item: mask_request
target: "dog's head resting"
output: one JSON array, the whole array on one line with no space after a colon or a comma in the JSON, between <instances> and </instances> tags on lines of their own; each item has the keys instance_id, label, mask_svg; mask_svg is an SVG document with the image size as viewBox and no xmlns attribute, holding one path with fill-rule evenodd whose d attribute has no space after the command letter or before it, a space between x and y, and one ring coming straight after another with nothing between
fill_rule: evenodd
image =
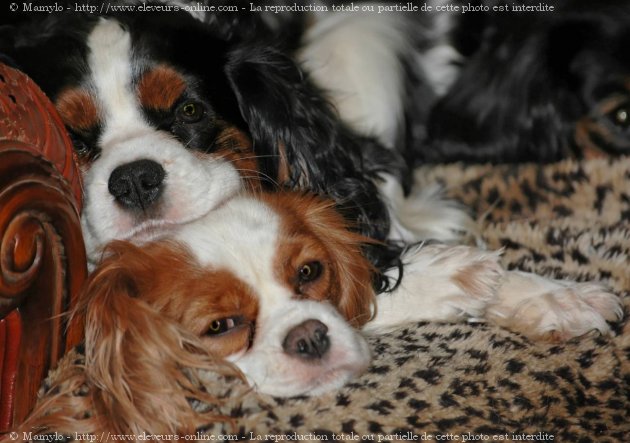
<instances>
[{"instance_id":1,"label":"dog's head resting","mask_svg":"<svg viewBox=\"0 0 630 443\"><path fill-rule=\"evenodd\" d=\"M82 169L85 201L82 224L89 255L94 256L102 246L114 238L139 242L149 240L159 233L202 216L241 189L243 177L257 177L257 165L251 150L252 145L224 70L226 43L208 33L193 19L186 21L187 31L177 32L183 24L153 23L154 28L140 18L88 18L76 15L48 19L43 25L44 29L16 39L14 56L19 66L32 76L52 98L73 139L77 158Z\"/></svg>"},{"instance_id":2,"label":"dog's head resting","mask_svg":"<svg viewBox=\"0 0 630 443\"><path fill-rule=\"evenodd\" d=\"M142 417L151 417L152 404L160 404L160 398L184 398L173 372L178 365L203 366L195 355L213 355L223 357L235 364L258 391L278 396L321 393L340 386L366 368L370 360L369 350L364 339L356 329L368 321L373 313L374 294L370 281L372 267L360 251L365 238L352 232L330 202L302 194L277 193L256 197L236 197L197 221L185 225L170 239L151 242L141 247L125 242L115 242L108 247L108 254L91 276L78 310L86 324L86 370L97 387L94 400L104 413L131 418L131 426ZM183 402L171 402L173 410L186 409Z\"/></svg>"},{"instance_id":3,"label":"dog's head resting","mask_svg":"<svg viewBox=\"0 0 630 443\"><path fill-rule=\"evenodd\" d=\"M310 190L334 198L338 208L360 233L383 241L389 231L389 217L385 206L379 197L375 182L381 170L396 174L406 168L395 156L372 140L351 133L339 120L330 106L293 60L270 42L239 39L239 31L225 33L220 13L213 23L202 23L184 12L167 14L131 14L103 17L75 13L28 18L34 22L0 29L3 40L1 49L52 98L75 142L77 156L83 170L85 197L83 227L90 257L97 260L99 249L113 238L143 243L204 215L238 192L244 184L273 183ZM392 260L374 246L373 262L388 268Z\"/></svg>"}]
</instances>

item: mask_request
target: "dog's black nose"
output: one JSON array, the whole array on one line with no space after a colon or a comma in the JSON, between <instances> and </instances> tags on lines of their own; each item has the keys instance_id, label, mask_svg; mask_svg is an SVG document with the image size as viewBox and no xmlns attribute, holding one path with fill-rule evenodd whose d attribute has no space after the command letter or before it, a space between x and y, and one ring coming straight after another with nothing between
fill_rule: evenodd
<instances>
[{"instance_id":1,"label":"dog's black nose","mask_svg":"<svg viewBox=\"0 0 630 443\"><path fill-rule=\"evenodd\" d=\"M154 161L146 159L142 159L119 166L111 173L108 184L108 190L120 204L128 208L139 209L145 210L158 200L162 192L165 172L161 165Z\"/></svg>"},{"instance_id":2,"label":"dog's black nose","mask_svg":"<svg viewBox=\"0 0 630 443\"><path fill-rule=\"evenodd\" d=\"M310 319L292 328L288 333L283 343L283 349L288 354L305 360L320 359L326 354L330 347L330 340L328 336L328 327L323 323L318 320Z\"/></svg>"}]
</instances>

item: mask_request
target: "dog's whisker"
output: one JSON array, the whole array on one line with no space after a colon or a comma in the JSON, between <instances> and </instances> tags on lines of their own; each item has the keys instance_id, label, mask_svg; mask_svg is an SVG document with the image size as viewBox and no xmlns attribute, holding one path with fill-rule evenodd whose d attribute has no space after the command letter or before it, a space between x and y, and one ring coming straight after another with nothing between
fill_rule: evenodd
<instances>
[{"instance_id":1,"label":"dog's whisker","mask_svg":"<svg viewBox=\"0 0 630 443\"><path fill-rule=\"evenodd\" d=\"M277 181L278 180L273 179L270 175L257 170L247 169L236 169L240 172L252 172L257 174L261 177L267 180L272 184L278 188L282 187L281 186ZM257 177L251 177L254 178L259 178Z\"/></svg>"},{"instance_id":2,"label":"dog's whisker","mask_svg":"<svg viewBox=\"0 0 630 443\"><path fill-rule=\"evenodd\" d=\"M253 154L255 155L245 156L240 156L236 159L232 159L228 158L228 162L229 161L233 163L236 163L242 160L256 159L271 158L279 158L280 156L276 154L268 154L262 155Z\"/></svg>"}]
</instances>

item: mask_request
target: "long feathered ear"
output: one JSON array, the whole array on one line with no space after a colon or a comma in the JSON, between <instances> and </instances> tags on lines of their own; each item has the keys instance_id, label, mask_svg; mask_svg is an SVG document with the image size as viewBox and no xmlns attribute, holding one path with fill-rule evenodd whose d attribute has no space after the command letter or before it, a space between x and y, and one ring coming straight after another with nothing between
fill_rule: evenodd
<instances>
[{"instance_id":1,"label":"long feathered ear","mask_svg":"<svg viewBox=\"0 0 630 443\"><path fill-rule=\"evenodd\" d=\"M410 177L408 167L400 155L383 147L373 139L356 134L343 124L321 91L311 83L302 70L287 56L269 46L235 48L228 56L226 74L239 104L240 112L251 133L254 151L260 158L260 166L265 174L275 180L281 178L283 186L308 190L332 198L335 202L338 210L351 224L353 229L370 238L384 241L389 233L390 221L386 206L380 197L376 184L382 172L398 176L405 184ZM397 264L398 253L383 254L380 248L368 246L366 252L381 271Z\"/></svg>"},{"instance_id":2,"label":"long feathered ear","mask_svg":"<svg viewBox=\"0 0 630 443\"><path fill-rule=\"evenodd\" d=\"M312 194L282 192L265 194L264 198L273 206L281 210L289 208L289 212L295 217L295 221L320 240L329 255L332 268L333 282L328 299L348 321L353 326L360 327L372 318L375 304L375 295L371 279L375 269L365 257L362 249L364 245L377 243L375 241L351 231L346 220L336 211L334 203L330 200L326 200Z\"/></svg>"},{"instance_id":3,"label":"long feathered ear","mask_svg":"<svg viewBox=\"0 0 630 443\"><path fill-rule=\"evenodd\" d=\"M346 319L355 327L361 327L373 317L375 306L375 294L372 285L372 279L375 269L363 254L363 246L375 242L348 229L348 225L336 211L332 202L323 201L317 198L312 198L309 202L309 207L305 219L308 226L326 246L331 256L339 290L333 303Z\"/></svg>"},{"instance_id":4,"label":"long feathered ear","mask_svg":"<svg viewBox=\"0 0 630 443\"><path fill-rule=\"evenodd\" d=\"M400 156L382 146L374 139L354 133L345 125L325 98L325 93L317 88L291 58L269 46L247 46L236 49L229 54L225 70L238 102L242 116L248 126L254 140L256 151L272 155L264 159L266 170L276 177L281 156L285 154L287 163L290 167L290 185L308 185L311 190L326 191L331 184L344 178L375 178L379 172L387 172L401 175L401 178L408 178L408 169Z\"/></svg>"},{"instance_id":5,"label":"long feathered ear","mask_svg":"<svg viewBox=\"0 0 630 443\"><path fill-rule=\"evenodd\" d=\"M306 79L300 69L290 58L268 46L254 47L249 46L236 49L230 53L226 69L226 73L239 103L240 110L254 141L257 153L272 156L263 158L264 168L274 178L278 176L278 165L282 155L286 155L286 161L291 167L289 180L298 183L317 181L324 171L320 170L322 161L327 152L335 143L336 130L333 116L322 97ZM317 139L319 146L314 145Z\"/></svg>"},{"instance_id":6,"label":"long feathered ear","mask_svg":"<svg viewBox=\"0 0 630 443\"><path fill-rule=\"evenodd\" d=\"M116 242L109 247L108 255L90 278L82 302L82 309L85 315L86 376L95 408L99 414L105 430L138 434L143 432L166 433L173 435L193 434L199 424L222 420L227 421L226 417L196 414L190 406L190 399L196 399L214 404L218 401L204 393L189 370L186 374L181 368L203 368L230 375L236 374L231 368L209 355L195 337L161 314L143 299L143 292L151 287L150 281L160 269L160 256L169 250L148 252L125 242Z\"/></svg>"}]
</instances>

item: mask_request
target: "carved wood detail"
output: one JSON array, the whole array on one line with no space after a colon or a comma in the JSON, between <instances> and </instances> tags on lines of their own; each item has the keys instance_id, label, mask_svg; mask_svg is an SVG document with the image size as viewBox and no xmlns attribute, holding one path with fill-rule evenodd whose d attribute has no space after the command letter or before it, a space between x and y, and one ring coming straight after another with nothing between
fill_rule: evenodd
<instances>
[{"instance_id":1,"label":"carved wood detail","mask_svg":"<svg viewBox=\"0 0 630 443\"><path fill-rule=\"evenodd\" d=\"M82 339L80 325L67 325L66 311L72 307L87 273L85 253L79 219L81 189L80 178L73 156L72 146L59 117L50 102L34 83L22 73L0 64L0 370L0 431L25 418L34 404L39 386L46 373L66 351Z\"/></svg>"}]
</instances>

